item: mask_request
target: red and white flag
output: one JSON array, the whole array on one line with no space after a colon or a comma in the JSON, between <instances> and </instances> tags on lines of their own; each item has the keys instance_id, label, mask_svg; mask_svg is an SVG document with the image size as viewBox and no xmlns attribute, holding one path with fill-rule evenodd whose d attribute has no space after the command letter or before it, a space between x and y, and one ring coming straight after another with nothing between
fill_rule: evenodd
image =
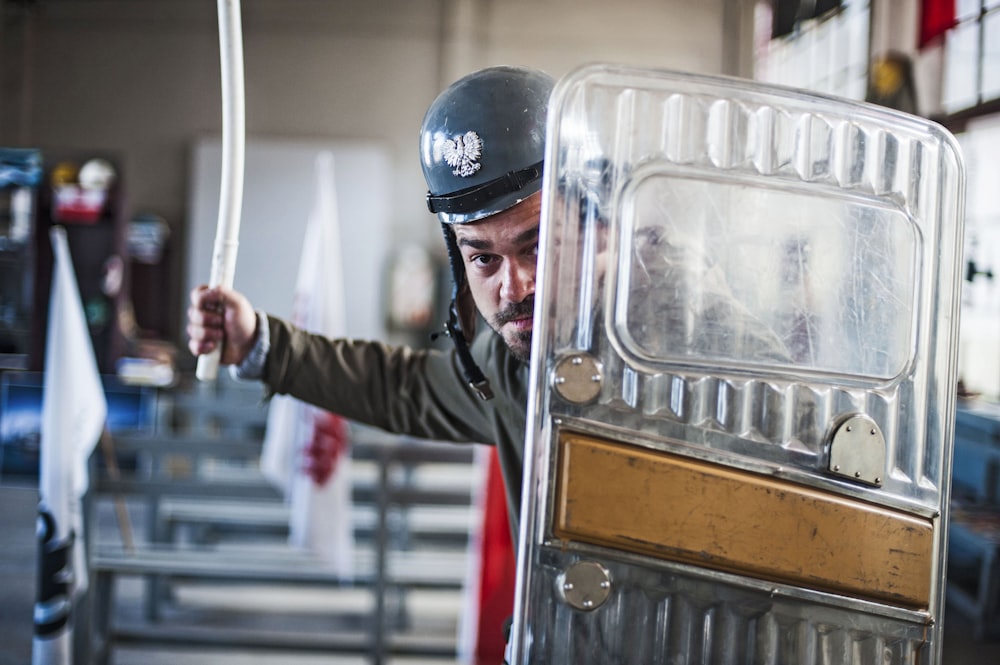
<instances>
[{"instance_id":1,"label":"red and white flag","mask_svg":"<svg viewBox=\"0 0 1000 665\"><path fill-rule=\"evenodd\" d=\"M40 448L39 491L40 498L38 524L39 552L32 657L33 665L65 664L71 662L73 635L72 611L75 598L87 588L87 572L84 554L83 527L81 500L89 485L88 461L106 425L107 404L85 318L65 231L62 227L54 227L50 233L54 256L44 368Z\"/></svg>"},{"instance_id":2,"label":"red and white flag","mask_svg":"<svg viewBox=\"0 0 1000 665\"><path fill-rule=\"evenodd\" d=\"M470 665L492 665L503 662L505 651L505 624L513 612L516 575L516 558L511 533L503 478L496 448L481 446L477 448L476 463L480 470L482 481L476 484L478 490L475 502L480 512L480 518L471 537L469 574L465 589L465 607L460 628L459 648L462 661Z\"/></svg>"},{"instance_id":3,"label":"red and white flag","mask_svg":"<svg viewBox=\"0 0 1000 665\"><path fill-rule=\"evenodd\" d=\"M293 545L314 551L345 579L353 576L354 533L352 519L351 462L347 422L341 417L283 395L275 395L269 409L261 466L268 479L284 491L291 510L289 542ZM334 182L333 159L331 153L321 153L316 160L317 191L314 208L307 223L295 294L292 321L301 328L330 337L345 336L346 322L342 252Z\"/></svg>"}]
</instances>

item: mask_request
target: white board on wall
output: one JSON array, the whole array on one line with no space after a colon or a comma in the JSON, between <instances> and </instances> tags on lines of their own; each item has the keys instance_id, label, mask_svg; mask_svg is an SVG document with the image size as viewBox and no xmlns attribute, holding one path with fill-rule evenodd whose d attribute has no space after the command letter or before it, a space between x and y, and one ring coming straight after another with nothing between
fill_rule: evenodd
<instances>
[{"instance_id":1,"label":"white board on wall","mask_svg":"<svg viewBox=\"0 0 1000 665\"><path fill-rule=\"evenodd\" d=\"M383 275L391 248L389 209L391 165L387 150L377 143L264 139L246 139L244 193L234 285L257 308L286 319L290 318L306 224L316 199L315 159L321 152L333 154L335 187L341 231L342 257L331 257L343 266L346 286L347 336L381 340L385 335ZM218 214L221 173L221 138L200 139L193 148L190 187L186 292L209 281Z\"/></svg>"}]
</instances>

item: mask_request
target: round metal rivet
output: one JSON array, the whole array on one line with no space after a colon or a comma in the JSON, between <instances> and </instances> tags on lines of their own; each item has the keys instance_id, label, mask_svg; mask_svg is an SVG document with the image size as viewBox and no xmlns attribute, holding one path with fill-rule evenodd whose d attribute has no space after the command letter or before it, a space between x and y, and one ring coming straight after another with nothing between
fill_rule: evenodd
<instances>
[{"instance_id":1,"label":"round metal rivet","mask_svg":"<svg viewBox=\"0 0 1000 665\"><path fill-rule=\"evenodd\" d=\"M560 397L568 402L575 404L586 404L596 399L600 393L603 379L602 368L596 358L584 353L574 353L565 356L557 362L552 375L552 384Z\"/></svg>"},{"instance_id":2,"label":"round metal rivet","mask_svg":"<svg viewBox=\"0 0 1000 665\"><path fill-rule=\"evenodd\" d=\"M569 566L559 577L557 582L562 600L575 609L586 611L592 611L604 604L610 595L612 585L609 571L597 561L577 561Z\"/></svg>"}]
</instances>

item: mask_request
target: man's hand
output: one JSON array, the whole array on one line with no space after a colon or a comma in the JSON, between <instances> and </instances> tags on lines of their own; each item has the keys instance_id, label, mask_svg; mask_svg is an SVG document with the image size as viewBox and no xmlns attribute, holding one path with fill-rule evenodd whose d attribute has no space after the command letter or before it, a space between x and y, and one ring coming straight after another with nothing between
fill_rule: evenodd
<instances>
[{"instance_id":1,"label":"man's hand","mask_svg":"<svg viewBox=\"0 0 1000 665\"><path fill-rule=\"evenodd\" d=\"M222 343L221 365L238 364L247 357L256 340L257 317L252 305L242 294L224 287L211 288L203 284L192 290L190 296L191 303L187 311L188 321L186 330L189 338L188 348L196 356L212 352Z\"/></svg>"}]
</instances>

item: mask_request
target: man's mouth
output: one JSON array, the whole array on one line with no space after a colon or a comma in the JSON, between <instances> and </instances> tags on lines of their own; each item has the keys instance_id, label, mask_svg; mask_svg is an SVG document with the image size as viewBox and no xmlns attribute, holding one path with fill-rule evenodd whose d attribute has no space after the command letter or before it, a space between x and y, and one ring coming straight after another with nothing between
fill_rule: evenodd
<instances>
[{"instance_id":1,"label":"man's mouth","mask_svg":"<svg viewBox=\"0 0 1000 665\"><path fill-rule=\"evenodd\" d=\"M509 324L515 331L522 332L531 330L533 323L534 299L533 297L519 303L513 304L495 315L494 319L495 327L498 330L504 326Z\"/></svg>"},{"instance_id":2,"label":"man's mouth","mask_svg":"<svg viewBox=\"0 0 1000 665\"><path fill-rule=\"evenodd\" d=\"M526 317L509 321L508 324L518 332L530 330L533 324L533 317Z\"/></svg>"}]
</instances>

